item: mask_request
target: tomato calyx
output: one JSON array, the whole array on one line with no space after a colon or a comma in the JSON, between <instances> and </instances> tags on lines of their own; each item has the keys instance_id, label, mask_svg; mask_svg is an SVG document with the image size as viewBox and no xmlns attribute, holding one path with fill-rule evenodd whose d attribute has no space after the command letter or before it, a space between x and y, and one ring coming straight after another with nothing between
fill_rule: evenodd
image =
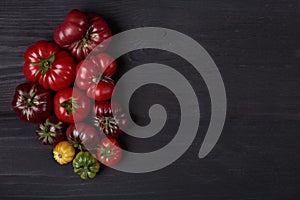
<instances>
[{"instance_id":1,"label":"tomato calyx","mask_svg":"<svg viewBox=\"0 0 300 200\"><path fill-rule=\"evenodd\" d=\"M92 78L92 82L96 84L97 84L102 81L105 82L109 83L109 82L113 80L109 77L111 76L106 76L102 74L98 75L100 76L95 76Z\"/></svg>"},{"instance_id":2,"label":"tomato calyx","mask_svg":"<svg viewBox=\"0 0 300 200\"><path fill-rule=\"evenodd\" d=\"M89 32L91 28L92 27L89 27L85 34L85 35L81 40L80 42L82 43L84 47L86 47L91 44L92 44L92 42L89 38L90 36Z\"/></svg>"},{"instance_id":3,"label":"tomato calyx","mask_svg":"<svg viewBox=\"0 0 300 200\"><path fill-rule=\"evenodd\" d=\"M85 150L84 149L81 144L77 141L73 143L73 145L74 147L79 149L81 151Z\"/></svg>"},{"instance_id":4,"label":"tomato calyx","mask_svg":"<svg viewBox=\"0 0 300 200\"><path fill-rule=\"evenodd\" d=\"M117 119L113 118L115 117L105 116L96 116L95 119L95 125L98 126L99 126L103 129L107 130L111 129L115 129L118 128L118 123Z\"/></svg>"},{"instance_id":5,"label":"tomato calyx","mask_svg":"<svg viewBox=\"0 0 300 200\"><path fill-rule=\"evenodd\" d=\"M70 141L72 142L68 141L76 148L79 148L77 149L81 151L85 150L84 146L82 145L80 141ZM73 130L76 131L78 130Z\"/></svg>"},{"instance_id":6,"label":"tomato calyx","mask_svg":"<svg viewBox=\"0 0 300 200\"><path fill-rule=\"evenodd\" d=\"M79 108L79 105L76 103L77 99L78 98L71 98L61 103L60 106L66 109L66 113L69 115L69 114L74 113L76 108Z\"/></svg>"},{"instance_id":7,"label":"tomato calyx","mask_svg":"<svg viewBox=\"0 0 300 200\"><path fill-rule=\"evenodd\" d=\"M35 72L35 76L36 76L40 73L42 73L42 75L45 75L50 68L52 68L52 65L55 60L55 54L51 54L50 56L45 59L40 58L41 61L39 62L33 62L32 65L36 66L40 66L40 68Z\"/></svg>"},{"instance_id":8,"label":"tomato calyx","mask_svg":"<svg viewBox=\"0 0 300 200\"><path fill-rule=\"evenodd\" d=\"M101 151L100 159L104 161L109 160L111 160L112 156L116 155L117 154L115 150L117 150L118 147L114 146L116 145L111 145L111 143L107 143L104 147L104 145L101 145L98 149L100 153Z\"/></svg>"}]
</instances>

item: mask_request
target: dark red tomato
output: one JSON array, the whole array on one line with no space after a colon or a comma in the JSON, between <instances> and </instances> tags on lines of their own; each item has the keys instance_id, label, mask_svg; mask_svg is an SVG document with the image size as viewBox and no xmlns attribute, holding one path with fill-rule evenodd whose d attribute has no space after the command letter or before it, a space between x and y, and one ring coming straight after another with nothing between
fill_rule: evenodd
<instances>
[{"instance_id":1,"label":"dark red tomato","mask_svg":"<svg viewBox=\"0 0 300 200\"><path fill-rule=\"evenodd\" d=\"M114 82L110 77L115 73L116 69L116 62L112 57L104 53L102 53L95 56L90 56L84 61L79 63L76 70L77 74L75 82L79 89L86 90L87 96L94 99L98 101L102 101L109 100L112 95L114 87Z\"/></svg>"},{"instance_id":2,"label":"dark red tomato","mask_svg":"<svg viewBox=\"0 0 300 200\"><path fill-rule=\"evenodd\" d=\"M83 60L97 45L96 51L102 52L106 49L112 34L110 29L104 19L98 15L90 13L86 14L77 10L73 10L68 13L63 23L55 30L54 37L55 42L61 47L70 50L72 55L78 60Z\"/></svg>"},{"instance_id":3,"label":"dark red tomato","mask_svg":"<svg viewBox=\"0 0 300 200\"><path fill-rule=\"evenodd\" d=\"M66 132L66 127L64 123L60 121L55 117L53 116L49 116L44 122L40 123L37 130L36 129L36 134L41 143L45 145L50 145L54 146L60 142L61 141L65 139L65 134L66 136L65 130Z\"/></svg>"},{"instance_id":4,"label":"dark red tomato","mask_svg":"<svg viewBox=\"0 0 300 200\"><path fill-rule=\"evenodd\" d=\"M15 92L12 103L12 107L19 117L21 119L26 122L39 122L47 117L48 117L52 110L52 98L50 92L38 84L36 83L25 83L18 85L15 90Z\"/></svg>"},{"instance_id":5,"label":"dark red tomato","mask_svg":"<svg viewBox=\"0 0 300 200\"><path fill-rule=\"evenodd\" d=\"M116 164L121 160L122 154L122 149L121 149L119 144L115 138L105 138L101 140L101 141L97 151L97 159L102 163L105 165L110 166L112 166Z\"/></svg>"},{"instance_id":6,"label":"dark red tomato","mask_svg":"<svg viewBox=\"0 0 300 200\"><path fill-rule=\"evenodd\" d=\"M56 117L60 120L64 122L71 123L82 121L88 114L90 109L90 102L88 98L78 89L74 88L68 88L61 90L55 95L54 100L54 110Z\"/></svg>"},{"instance_id":7,"label":"dark red tomato","mask_svg":"<svg viewBox=\"0 0 300 200\"><path fill-rule=\"evenodd\" d=\"M67 129L66 134L67 138L72 145L80 150L88 150L95 149L100 142L100 137L95 128L85 123L81 123L71 124Z\"/></svg>"},{"instance_id":8,"label":"dark red tomato","mask_svg":"<svg viewBox=\"0 0 300 200\"><path fill-rule=\"evenodd\" d=\"M95 102L94 109L94 121L96 126L99 127L100 131L106 135L110 137L118 137L127 126L128 122L127 117L121 106L115 103L105 102Z\"/></svg>"},{"instance_id":9,"label":"dark red tomato","mask_svg":"<svg viewBox=\"0 0 300 200\"><path fill-rule=\"evenodd\" d=\"M59 47L53 43L44 41L39 41L32 46L28 48L24 54L25 63L23 69L24 74L27 80L31 82L39 82L43 87L47 89L49 88L56 91L66 88L71 85L75 78L75 74L76 64L74 60L70 54L65 51L61 51Z\"/></svg>"}]
</instances>

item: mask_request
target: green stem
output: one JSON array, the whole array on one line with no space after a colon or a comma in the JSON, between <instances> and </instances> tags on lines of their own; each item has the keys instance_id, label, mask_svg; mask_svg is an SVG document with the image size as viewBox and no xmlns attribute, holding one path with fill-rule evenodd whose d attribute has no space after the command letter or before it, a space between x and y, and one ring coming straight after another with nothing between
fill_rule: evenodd
<instances>
[{"instance_id":1,"label":"green stem","mask_svg":"<svg viewBox=\"0 0 300 200\"><path fill-rule=\"evenodd\" d=\"M36 71L35 75L37 76L41 71L43 76L44 75L45 75L47 71L51 68L52 68L52 65L55 60L55 54L51 54L50 56L44 59L42 59L41 57L40 62L36 62L30 63L35 66L40 66L40 68Z\"/></svg>"},{"instance_id":2,"label":"green stem","mask_svg":"<svg viewBox=\"0 0 300 200\"><path fill-rule=\"evenodd\" d=\"M62 128L62 122L60 121L56 124L53 123L48 120L50 119L47 119L45 123L45 127L49 127L52 126L58 129Z\"/></svg>"},{"instance_id":3,"label":"green stem","mask_svg":"<svg viewBox=\"0 0 300 200\"><path fill-rule=\"evenodd\" d=\"M97 84L98 83L101 81L106 82L110 82L108 81L112 79L108 76L106 76L101 73L101 74L92 78L92 82Z\"/></svg>"},{"instance_id":4,"label":"green stem","mask_svg":"<svg viewBox=\"0 0 300 200\"><path fill-rule=\"evenodd\" d=\"M80 106L76 103L77 99L78 98L71 98L67 100L60 104L62 106L60 107L66 108L66 111L69 116L70 113L74 113L76 108L77 108Z\"/></svg>"},{"instance_id":5,"label":"green stem","mask_svg":"<svg viewBox=\"0 0 300 200\"><path fill-rule=\"evenodd\" d=\"M86 32L84 37L83 37L81 41L82 41L83 46L85 47L90 43L89 36L89 32L91 28L90 26L89 28Z\"/></svg>"}]
</instances>

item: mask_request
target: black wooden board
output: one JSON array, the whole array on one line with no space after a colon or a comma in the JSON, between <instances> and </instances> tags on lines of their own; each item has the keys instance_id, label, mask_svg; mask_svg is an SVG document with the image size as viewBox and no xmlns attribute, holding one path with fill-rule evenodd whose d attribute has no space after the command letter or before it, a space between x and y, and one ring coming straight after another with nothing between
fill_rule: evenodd
<instances>
[{"instance_id":1,"label":"black wooden board","mask_svg":"<svg viewBox=\"0 0 300 200\"><path fill-rule=\"evenodd\" d=\"M0 6L0 199L150 199L203 199L207 200L226 199L234 200L271 199L299 199L300 173L300 144L300 113L300 0L176 0L172 1L156 0L125 1L79 0L66 1L60 0L43 1L23 0L1 0ZM187 62L173 54L156 50L137 51L122 57L119 62L120 69L117 78L133 67L147 62L159 62L183 71L194 87L199 98L202 115L202 119L196 140L185 154L171 165L158 171L142 174L133 174L121 172L104 167L94 180L81 180L72 170L72 165L61 167L52 159L51 148L40 145L35 135L36 124L22 123L11 109L11 101L15 86L25 81L22 73L23 55L26 48L38 40L51 40L54 29L62 22L65 15L73 8L99 13L106 19L115 34L129 29L148 26L169 28L184 33L199 42L209 53L216 63L222 75L226 89L228 101L227 119L222 135L212 152L206 158L199 160L197 155L209 122L210 110L209 96L203 80L192 69ZM179 113L178 105L171 92L164 88L145 86L137 91L131 106L137 120L142 124L147 124L147 106L157 102L164 104L170 113L170 120L159 134L149 140L135 139L125 135L121 136L121 143L131 150L143 152L159 148L171 140L178 127Z\"/></svg>"}]
</instances>

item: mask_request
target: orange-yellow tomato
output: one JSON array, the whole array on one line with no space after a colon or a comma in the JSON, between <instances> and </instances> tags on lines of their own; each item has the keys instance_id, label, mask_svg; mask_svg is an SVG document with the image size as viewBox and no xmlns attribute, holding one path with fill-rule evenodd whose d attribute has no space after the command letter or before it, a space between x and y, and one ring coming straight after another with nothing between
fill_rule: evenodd
<instances>
[{"instance_id":1,"label":"orange-yellow tomato","mask_svg":"<svg viewBox=\"0 0 300 200\"><path fill-rule=\"evenodd\" d=\"M54 159L61 165L66 164L72 161L74 157L75 153L75 149L74 149L73 145L72 145L67 141L62 141L57 144L53 150Z\"/></svg>"}]
</instances>

